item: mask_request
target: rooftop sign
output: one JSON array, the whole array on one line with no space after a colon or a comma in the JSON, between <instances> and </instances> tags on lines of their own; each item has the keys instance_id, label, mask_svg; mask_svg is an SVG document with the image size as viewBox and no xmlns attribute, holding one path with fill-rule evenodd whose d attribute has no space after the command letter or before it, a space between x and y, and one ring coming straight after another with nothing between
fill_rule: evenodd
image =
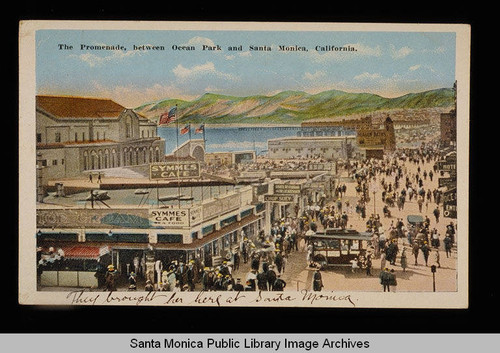
<instances>
[{"instance_id":1,"label":"rooftop sign","mask_svg":"<svg viewBox=\"0 0 500 353\"><path fill-rule=\"evenodd\" d=\"M198 162L164 162L158 163L150 164L150 180L171 180L195 178L200 178L200 166Z\"/></svg>"}]
</instances>

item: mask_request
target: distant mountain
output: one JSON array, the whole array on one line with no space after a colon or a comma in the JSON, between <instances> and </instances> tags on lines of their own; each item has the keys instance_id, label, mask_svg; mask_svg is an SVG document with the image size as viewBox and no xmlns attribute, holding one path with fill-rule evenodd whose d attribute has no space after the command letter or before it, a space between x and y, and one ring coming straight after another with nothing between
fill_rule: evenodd
<instances>
[{"instance_id":1,"label":"distant mountain","mask_svg":"<svg viewBox=\"0 0 500 353\"><path fill-rule=\"evenodd\" d=\"M207 93L192 101L187 101L176 99L166 99L138 106L135 110L153 121L157 121L162 113L177 105L179 122L186 123L229 124L254 124L258 123L281 124L297 124L310 119L318 119L367 113L380 110L428 108L437 107L451 107L454 103L454 91L450 88L443 88L417 93L413 93L394 98L385 98L375 94L363 93L349 93L337 90L328 90L314 95L299 91L284 91L272 96L259 95L243 97L231 96Z\"/></svg>"}]
</instances>

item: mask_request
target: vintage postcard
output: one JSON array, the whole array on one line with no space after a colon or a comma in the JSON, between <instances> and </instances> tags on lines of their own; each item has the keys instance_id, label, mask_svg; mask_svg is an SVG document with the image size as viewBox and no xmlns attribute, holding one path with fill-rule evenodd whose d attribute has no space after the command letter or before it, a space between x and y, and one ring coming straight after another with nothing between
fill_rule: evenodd
<instances>
[{"instance_id":1,"label":"vintage postcard","mask_svg":"<svg viewBox=\"0 0 500 353\"><path fill-rule=\"evenodd\" d=\"M20 99L19 134L19 303L33 305L90 305L326 307L361 308L468 308L468 198L470 26L465 24L312 23L87 21L24 21L19 26Z\"/></svg>"}]
</instances>

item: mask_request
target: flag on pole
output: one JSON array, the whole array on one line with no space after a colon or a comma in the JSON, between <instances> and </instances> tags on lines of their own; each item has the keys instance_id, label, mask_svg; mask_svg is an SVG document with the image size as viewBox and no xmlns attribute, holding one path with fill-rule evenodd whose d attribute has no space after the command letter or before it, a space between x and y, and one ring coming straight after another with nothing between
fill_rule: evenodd
<instances>
[{"instance_id":1,"label":"flag on pole","mask_svg":"<svg viewBox=\"0 0 500 353\"><path fill-rule=\"evenodd\" d=\"M190 130L190 124L187 124L185 127L180 130L180 134L183 135L189 132Z\"/></svg>"},{"instance_id":2,"label":"flag on pole","mask_svg":"<svg viewBox=\"0 0 500 353\"><path fill-rule=\"evenodd\" d=\"M196 134L200 133L203 133L204 131L204 124L200 125L197 129L196 127L195 132Z\"/></svg>"},{"instance_id":3,"label":"flag on pole","mask_svg":"<svg viewBox=\"0 0 500 353\"><path fill-rule=\"evenodd\" d=\"M163 113L160 117L158 124L158 126L165 125L170 123L176 120L176 116L177 106L175 106L167 112Z\"/></svg>"}]
</instances>

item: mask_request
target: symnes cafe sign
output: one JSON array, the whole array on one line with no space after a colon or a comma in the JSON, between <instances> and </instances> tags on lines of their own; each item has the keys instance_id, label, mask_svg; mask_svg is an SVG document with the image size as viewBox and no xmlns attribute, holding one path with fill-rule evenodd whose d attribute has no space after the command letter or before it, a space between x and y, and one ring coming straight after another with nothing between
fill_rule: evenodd
<instances>
[{"instance_id":1,"label":"symnes cafe sign","mask_svg":"<svg viewBox=\"0 0 500 353\"><path fill-rule=\"evenodd\" d=\"M184 178L188 179L193 178L200 178L200 166L198 162L164 162L162 163L155 163L150 165L150 180L175 180Z\"/></svg>"}]
</instances>

